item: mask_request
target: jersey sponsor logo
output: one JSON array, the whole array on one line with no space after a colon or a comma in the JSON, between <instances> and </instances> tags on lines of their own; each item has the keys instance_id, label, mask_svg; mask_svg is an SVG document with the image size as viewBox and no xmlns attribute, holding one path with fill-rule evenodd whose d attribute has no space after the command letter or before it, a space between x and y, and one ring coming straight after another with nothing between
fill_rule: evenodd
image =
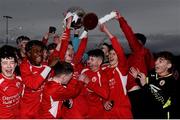
<instances>
[{"instance_id":1,"label":"jersey sponsor logo","mask_svg":"<svg viewBox=\"0 0 180 120\"><path fill-rule=\"evenodd\" d=\"M2 96L1 100L2 98L2 102L5 106L6 104L6 107L10 107L15 105L19 103L20 96L18 92L17 94L10 96Z\"/></svg>"},{"instance_id":2,"label":"jersey sponsor logo","mask_svg":"<svg viewBox=\"0 0 180 120\"><path fill-rule=\"evenodd\" d=\"M164 104L164 99L162 95L158 93L160 92L158 91L160 91L162 90L158 87L152 84L150 84L151 92L155 98L155 99L163 104Z\"/></svg>"},{"instance_id":3,"label":"jersey sponsor logo","mask_svg":"<svg viewBox=\"0 0 180 120\"><path fill-rule=\"evenodd\" d=\"M157 92L162 89L160 89L160 88L152 84L150 84L151 91L153 92Z\"/></svg>"}]
</instances>

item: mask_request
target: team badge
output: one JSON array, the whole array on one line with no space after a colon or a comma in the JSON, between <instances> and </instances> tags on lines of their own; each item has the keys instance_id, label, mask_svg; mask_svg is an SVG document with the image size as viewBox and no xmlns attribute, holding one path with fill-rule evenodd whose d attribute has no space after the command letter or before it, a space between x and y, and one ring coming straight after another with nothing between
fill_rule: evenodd
<instances>
[{"instance_id":1,"label":"team badge","mask_svg":"<svg viewBox=\"0 0 180 120\"><path fill-rule=\"evenodd\" d=\"M161 80L159 83L160 86L163 86L165 84L165 80Z\"/></svg>"},{"instance_id":2,"label":"team badge","mask_svg":"<svg viewBox=\"0 0 180 120\"><path fill-rule=\"evenodd\" d=\"M16 87L19 88L20 88L20 82L16 82Z\"/></svg>"},{"instance_id":3,"label":"team badge","mask_svg":"<svg viewBox=\"0 0 180 120\"><path fill-rule=\"evenodd\" d=\"M96 82L97 78L95 77L93 77L92 80L92 82Z\"/></svg>"}]
</instances>

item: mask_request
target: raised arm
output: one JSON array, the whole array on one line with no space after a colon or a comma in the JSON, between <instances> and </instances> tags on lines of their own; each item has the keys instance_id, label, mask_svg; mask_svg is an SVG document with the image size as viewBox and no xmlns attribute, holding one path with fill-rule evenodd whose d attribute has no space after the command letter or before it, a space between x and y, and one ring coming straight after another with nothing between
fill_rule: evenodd
<instances>
[{"instance_id":1,"label":"raised arm","mask_svg":"<svg viewBox=\"0 0 180 120\"><path fill-rule=\"evenodd\" d=\"M59 56L60 60L64 60L65 54L68 47L68 46L70 39L70 29L72 18L72 16L67 19L67 23L65 31L63 33L60 38L62 42L61 45L60 51L59 52Z\"/></svg>"},{"instance_id":2,"label":"raised arm","mask_svg":"<svg viewBox=\"0 0 180 120\"><path fill-rule=\"evenodd\" d=\"M109 38L111 41L113 48L115 51L118 57L118 65L124 76L125 75L126 75L128 70L127 69L127 61L126 57L124 53L124 51L121 45L118 41L118 40L108 29L105 25L106 24L102 24L101 26L100 24L100 30L106 34Z\"/></svg>"},{"instance_id":3,"label":"raised arm","mask_svg":"<svg viewBox=\"0 0 180 120\"><path fill-rule=\"evenodd\" d=\"M115 17L118 21L123 32L125 36L128 41L128 43L132 51L133 52L140 51L143 47L143 46L138 40L134 34L133 30L132 29L127 22L119 12L117 12L117 16Z\"/></svg>"}]
</instances>

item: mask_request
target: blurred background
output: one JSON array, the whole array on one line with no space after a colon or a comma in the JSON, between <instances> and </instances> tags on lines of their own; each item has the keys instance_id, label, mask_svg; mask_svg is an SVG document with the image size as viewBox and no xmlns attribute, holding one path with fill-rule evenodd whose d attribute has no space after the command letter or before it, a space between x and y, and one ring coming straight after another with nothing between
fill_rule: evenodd
<instances>
[{"instance_id":1,"label":"blurred background","mask_svg":"<svg viewBox=\"0 0 180 120\"><path fill-rule=\"evenodd\" d=\"M55 26L57 29L57 34L61 34L62 30L63 30L62 26L63 18L64 18L63 13L69 8L73 6L78 6L82 8L87 12L92 12L96 13L99 18L109 13L114 10L118 10L125 18L134 31L135 32L139 32L145 34L147 37L147 42L146 47L150 49L152 52L156 52L164 50L171 51L176 55L180 55L180 0L98 0L94 1L90 0L0 0L0 46L4 45L7 41L7 36L8 38L8 44L15 45L15 41L18 36L22 35L26 35L32 39L36 39L41 40L43 36L48 30L49 26ZM94 46L98 47L102 42L110 42L97 28L89 32L88 49L94 47ZM107 23L109 28L120 40L123 45L126 53L129 53L129 48L120 28L118 23L116 20L112 20ZM8 37L7 35L7 18L8 19Z\"/></svg>"}]
</instances>

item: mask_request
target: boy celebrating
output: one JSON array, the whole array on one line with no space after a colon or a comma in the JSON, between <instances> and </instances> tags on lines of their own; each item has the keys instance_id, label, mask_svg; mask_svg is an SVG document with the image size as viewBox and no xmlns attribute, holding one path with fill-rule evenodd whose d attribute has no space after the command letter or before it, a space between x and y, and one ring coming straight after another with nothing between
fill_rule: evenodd
<instances>
[{"instance_id":1,"label":"boy celebrating","mask_svg":"<svg viewBox=\"0 0 180 120\"><path fill-rule=\"evenodd\" d=\"M148 73L147 78L145 74L145 73L142 72L137 68L132 67L130 72L133 77L140 81L140 83L142 87L143 94L145 99L144 103L145 111L146 118L167 119L172 118L173 111L175 104L176 101L174 101L176 92L176 81L174 77L173 78L174 61L174 57L172 53L165 51L161 52L160 52L157 54L157 58L155 62L155 71L151 72Z\"/></svg>"},{"instance_id":2,"label":"boy celebrating","mask_svg":"<svg viewBox=\"0 0 180 120\"><path fill-rule=\"evenodd\" d=\"M131 107L129 99L127 95L127 89L126 91L127 81L127 77L128 69L126 57L124 53L124 51L121 45L118 41L118 40L109 30L104 23L100 25L100 30L106 34L109 38L112 44L112 47L110 47L109 52L108 59L109 57L109 65L105 66L104 65L104 69L105 73L108 73L108 76L107 76L109 84L110 90L110 92L108 100L104 103L104 107L106 111L105 118L107 118L114 119L112 118L120 119L124 118L125 119L129 118L128 119L132 118Z\"/></svg>"},{"instance_id":3,"label":"boy celebrating","mask_svg":"<svg viewBox=\"0 0 180 120\"><path fill-rule=\"evenodd\" d=\"M80 84L76 84L70 85L69 82L73 76L73 68L71 64L66 62L59 62L53 67L54 72L54 76L51 78L49 80L46 84L43 91L43 95L42 100L40 112L40 118L62 118L62 113L63 115L62 109L61 111L63 104L64 106L63 101L67 100L76 96L77 95L78 95L81 85Z\"/></svg>"},{"instance_id":4,"label":"boy celebrating","mask_svg":"<svg viewBox=\"0 0 180 120\"><path fill-rule=\"evenodd\" d=\"M42 65L43 55L43 43L40 41L36 40L32 40L26 44L26 48L27 59L24 59L20 65L20 68L22 80L25 85L23 97L22 95L21 105L20 106L21 118L36 118L40 103L41 99L42 89L43 91L44 82L49 73L51 69L51 68L45 65Z\"/></svg>"},{"instance_id":5,"label":"boy celebrating","mask_svg":"<svg viewBox=\"0 0 180 120\"><path fill-rule=\"evenodd\" d=\"M83 107L83 105L81 105L82 112L87 112L87 116L86 114L85 118L94 118L98 119L99 118L103 118L103 99L107 99L109 94L109 90L107 78L105 73L102 71L101 66L102 63L104 58L104 54L102 50L98 49L96 49L88 52L88 56L89 56L87 63L89 68L83 69L81 73L86 76L86 79L81 80L85 83L85 85L80 95L80 98L81 96L83 101L84 99L86 103Z\"/></svg>"},{"instance_id":6,"label":"boy celebrating","mask_svg":"<svg viewBox=\"0 0 180 120\"><path fill-rule=\"evenodd\" d=\"M17 60L16 56L14 52L14 48L10 46L4 45L0 50L0 64L1 68L0 79L0 119L4 118L8 119L13 118L18 118L19 116L19 103L21 95L22 89L21 78L15 75L14 72L15 68L17 64Z\"/></svg>"}]
</instances>

